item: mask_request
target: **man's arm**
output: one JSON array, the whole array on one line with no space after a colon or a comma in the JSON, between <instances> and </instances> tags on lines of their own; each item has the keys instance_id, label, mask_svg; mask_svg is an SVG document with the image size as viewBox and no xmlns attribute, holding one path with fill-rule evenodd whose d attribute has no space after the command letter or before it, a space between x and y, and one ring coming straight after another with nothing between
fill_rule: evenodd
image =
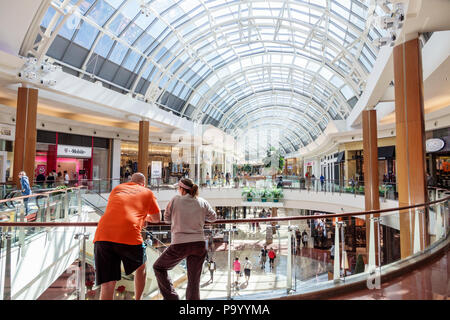
<instances>
[{"instance_id":1,"label":"man's arm","mask_svg":"<svg viewBox=\"0 0 450 320\"><path fill-rule=\"evenodd\" d=\"M146 217L146 221L152 223L158 223L161 221L160 216L161 216L160 209L157 203L156 199L153 194L150 201L149 209L148 213Z\"/></svg>"}]
</instances>

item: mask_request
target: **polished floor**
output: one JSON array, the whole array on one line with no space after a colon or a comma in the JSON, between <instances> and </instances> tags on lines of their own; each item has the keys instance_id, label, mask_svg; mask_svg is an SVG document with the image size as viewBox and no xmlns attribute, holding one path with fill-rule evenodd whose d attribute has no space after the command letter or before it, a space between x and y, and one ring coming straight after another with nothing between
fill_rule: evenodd
<instances>
[{"instance_id":1,"label":"polished floor","mask_svg":"<svg viewBox=\"0 0 450 320\"><path fill-rule=\"evenodd\" d=\"M414 271L386 282L380 284L380 289L376 289L370 290L368 289L356 291L348 294L333 298L333 300L339 299L340 300L450 300L450 254L448 250L444 255Z\"/></svg>"}]
</instances>

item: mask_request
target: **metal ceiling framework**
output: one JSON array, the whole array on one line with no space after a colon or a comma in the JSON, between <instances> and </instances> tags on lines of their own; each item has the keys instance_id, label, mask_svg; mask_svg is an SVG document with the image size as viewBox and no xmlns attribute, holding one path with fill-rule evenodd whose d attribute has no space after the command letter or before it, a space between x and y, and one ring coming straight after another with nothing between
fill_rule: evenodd
<instances>
[{"instance_id":1,"label":"metal ceiling framework","mask_svg":"<svg viewBox=\"0 0 450 320\"><path fill-rule=\"evenodd\" d=\"M50 56L87 80L99 80L122 92L156 105L199 123L215 125L221 129L238 134L256 122L263 128L276 122L282 124L288 137L282 141L296 149L310 143L322 133L329 121L346 118L364 89L366 79L375 62L378 49L371 43L374 39L384 36L385 32L373 25L373 17L387 14L391 8L385 3L377 7L372 0L208 0L154 0L150 1L128 0L52 0L49 5L34 43L23 50L22 55L35 57L40 61Z\"/></svg>"}]
</instances>

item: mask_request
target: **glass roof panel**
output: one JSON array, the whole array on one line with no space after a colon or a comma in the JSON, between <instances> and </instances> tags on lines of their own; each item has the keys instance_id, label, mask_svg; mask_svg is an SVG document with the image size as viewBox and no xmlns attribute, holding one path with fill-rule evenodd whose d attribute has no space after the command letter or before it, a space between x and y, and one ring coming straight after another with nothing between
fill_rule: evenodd
<instances>
[{"instance_id":1,"label":"glass roof panel","mask_svg":"<svg viewBox=\"0 0 450 320\"><path fill-rule=\"evenodd\" d=\"M295 104L292 109L303 110L298 119L306 124L315 122L313 136L318 136L330 119L345 119L350 112L365 80L375 64L378 51L372 44L373 39L383 36L385 32L366 22L371 13L365 0L288 0L284 1L192 0L84 0L77 9L77 13L60 28L58 35L135 73L134 81L129 90L140 90L137 85L141 79L148 79L163 91L170 92L182 101L181 114L189 111L189 115L198 121L216 119L219 127L229 125L230 121L254 107L268 104L274 106L281 102L285 105ZM63 7L67 2L53 0L40 25L47 29L54 16L61 22L63 17L59 12L70 12ZM386 14L385 10L376 5L374 15ZM260 98L259 93L272 92L273 97ZM283 113L270 113L275 117L284 117ZM76 5L77 0L71 0L70 5Z\"/></svg>"}]
</instances>

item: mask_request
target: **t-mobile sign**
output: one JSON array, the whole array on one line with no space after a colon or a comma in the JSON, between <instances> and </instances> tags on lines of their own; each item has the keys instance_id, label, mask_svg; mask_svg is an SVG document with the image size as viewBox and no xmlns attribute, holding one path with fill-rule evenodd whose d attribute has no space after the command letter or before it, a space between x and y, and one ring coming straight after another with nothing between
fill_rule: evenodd
<instances>
[{"instance_id":1,"label":"t-mobile sign","mask_svg":"<svg viewBox=\"0 0 450 320\"><path fill-rule=\"evenodd\" d=\"M63 157L84 158L91 158L92 156L92 148L88 147L75 146L65 145L58 145L57 152L57 156L59 157Z\"/></svg>"}]
</instances>

